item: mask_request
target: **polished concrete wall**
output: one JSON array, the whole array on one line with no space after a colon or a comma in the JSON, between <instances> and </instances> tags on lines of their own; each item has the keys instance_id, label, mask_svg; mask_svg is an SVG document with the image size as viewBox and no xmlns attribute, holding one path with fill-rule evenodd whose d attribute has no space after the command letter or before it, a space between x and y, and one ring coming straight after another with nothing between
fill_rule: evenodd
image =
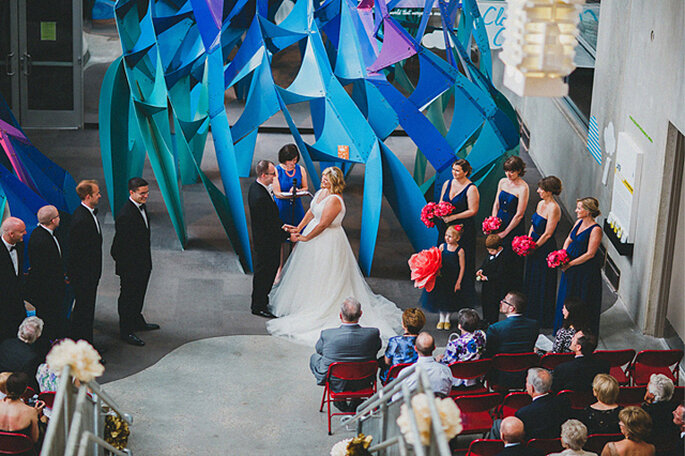
<instances>
[{"instance_id":1,"label":"polished concrete wall","mask_svg":"<svg viewBox=\"0 0 685 456\"><path fill-rule=\"evenodd\" d=\"M604 128L612 122L616 140L619 132L626 132L644 152L644 157L637 212L638 225L635 237L635 256L621 257L605 237L603 242L611 258L621 270L621 280L618 292L629 313L643 331L660 336L665 309L657 306L658 273L663 262L663 248L660 244L665 224L664 198L670 198L667 179L674 146L667 138L670 124L685 134L685 2L681 0L604 0L601 5L591 113L597 117L604 162L607 158L603 136ZM506 94L521 113L531 132L530 155L544 175L556 175L564 181L564 190L560 199L567 213L572 214L577 197L596 196L605 215L610 211L612 190L611 172L606 186L602 184L602 168L586 150L587 128L562 99L520 98L505 89ZM681 321L670 321L683 338L682 313L670 311L668 315ZM673 278L680 281L685 275L681 261L674 267ZM682 296L671 296L669 305L683 307ZM651 142L628 117L633 117L650 137ZM501 61L495 63L501 75Z\"/></svg>"}]
</instances>

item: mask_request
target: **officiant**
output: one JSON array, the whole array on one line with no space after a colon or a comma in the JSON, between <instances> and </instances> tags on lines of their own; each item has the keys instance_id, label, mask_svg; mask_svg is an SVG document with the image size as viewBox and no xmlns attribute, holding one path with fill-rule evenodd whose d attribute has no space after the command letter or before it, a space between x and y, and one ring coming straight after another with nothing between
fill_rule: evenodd
<instances>
[{"instance_id":1,"label":"officiant","mask_svg":"<svg viewBox=\"0 0 685 456\"><path fill-rule=\"evenodd\" d=\"M308 185L307 174L304 167L298 164L300 159L300 154L296 145L291 143L283 146L278 153L279 164L276 168L278 174L271 184L276 203L278 207L281 220L286 224L296 226L302 221L305 213L301 195L308 191ZM275 283L279 283L283 264L292 245L287 241L281 244L280 263Z\"/></svg>"}]
</instances>

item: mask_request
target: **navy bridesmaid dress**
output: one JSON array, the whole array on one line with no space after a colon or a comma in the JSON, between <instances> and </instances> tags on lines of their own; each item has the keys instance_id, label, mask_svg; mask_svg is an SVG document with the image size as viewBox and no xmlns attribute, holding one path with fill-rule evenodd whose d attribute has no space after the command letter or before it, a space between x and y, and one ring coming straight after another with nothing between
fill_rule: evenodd
<instances>
[{"instance_id":1,"label":"navy bridesmaid dress","mask_svg":"<svg viewBox=\"0 0 685 456\"><path fill-rule=\"evenodd\" d=\"M454 292L455 285L460 272L459 259L458 252L463 249L459 246L454 252L449 251L446 244L443 244L443 249L441 253L442 259L442 265L440 271L440 275L437 277L434 289L430 292L423 291L420 302L422 307L430 312L455 312L463 307L460 297L461 291ZM463 284L466 277L461 280Z\"/></svg>"},{"instance_id":2,"label":"navy bridesmaid dress","mask_svg":"<svg viewBox=\"0 0 685 456\"><path fill-rule=\"evenodd\" d=\"M475 282L475 252L476 236L475 217L471 217L463 219L458 219L446 224L441 221L436 222L439 233L436 245L444 244L444 237L447 226L462 224L463 228L459 242L460 247L463 248L465 255L465 270L464 277L462 281L462 299L464 303L463 307L475 307L476 303ZM467 195L468 189L475 184L470 183L450 200L449 193L453 179L450 179L449 183L441 201L449 201L455 208L455 213L460 213L468 210L468 200Z\"/></svg>"},{"instance_id":3,"label":"navy bridesmaid dress","mask_svg":"<svg viewBox=\"0 0 685 456\"><path fill-rule=\"evenodd\" d=\"M286 224L297 226L302 220L304 216L304 210L301 198L287 199L274 198L279 210L279 215L282 221ZM280 186L282 192L290 192L293 186L293 180L297 178L298 188L302 186L302 174L300 165L296 165L294 175L289 177L284 168L278 166L278 179Z\"/></svg>"},{"instance_id":4,"label":"navy bridesmaid dress","mask_svg":"<svg viewBox=\"0 0 685 456\"><path fill-rule=\"evenodd\" d=\"M521 288L523 282L524 258L518 255L512 251L512 242L515 237L525 234L525 224L522 220L506 237L502 239L502 245L505 250L511 254L509 265L511 273L511 280L512 286ZM499 192L499 208L496 216L502 220L501 230L505 230L516 214L519 200L517 196L502 190Z\"/></svg>"},{"instance_id":5,"label":"navy bridesmaid dress","mask_svg":"<svg viewBox=\"0 0 685 456\"><path fill-rule=\"evenodd\" d=\"M541 246L532 253L526 257L525 282L525 291L527 298L525 317L537 320L542 328L551 328L554 316L554 305L557 288L557 269L548 268L546 258L549 253L558 249L554 236L556 229L551 237ZM536 242L546 230L547 220L536 212L532 216L532 231L531 236Z\"/></svg>"},{"instance_id":6,"label":"navy bridesmaid dress","mask_svg":"<svg viewBox=\"0 0 685 456\"><path fill-rule=\"evenodd\" d=\"M573 296L579 298L585 303L590 324L596 335L599 336L599 321L601 309L602 283L599 258L596 256L582 264L571 267L561 274L554 323L554 333L561 327L563 320L562 308L566 299ZM579 228L582 222L580 220L574 227L570 233L571 242L566 250L571 260L575 259L587 252L591 233L595 229L601 229L600 224L595 224L578 233Z\"/></svg>"}]
</instances>

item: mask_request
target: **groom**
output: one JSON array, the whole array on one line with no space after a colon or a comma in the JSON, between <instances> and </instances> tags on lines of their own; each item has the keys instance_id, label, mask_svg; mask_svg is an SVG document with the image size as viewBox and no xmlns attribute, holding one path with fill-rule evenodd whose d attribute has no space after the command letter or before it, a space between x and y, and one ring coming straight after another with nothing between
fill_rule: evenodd
<instances>
[{"instance_id":1,"label":"groom","mask_svg":"<svg viewBox=\"0 0 685 456\"><path fill-rule=\"evenodd\" d=\"M271 185L276 175L276 170L274 164L267 160L262 160L257 163L256 168L257 179L249 186L248 201L251 218L251 224L253 239L253 262L254 266L253 287L251 302L251 310L252 314L268 318L276 317L267 308L269 300L268 295L273 285L280 261L280 246L283 241L289 239L294 242L296 239L285 230L289 227L280 220L278 209L273 196Z\"/></svg>"}]
</instances>

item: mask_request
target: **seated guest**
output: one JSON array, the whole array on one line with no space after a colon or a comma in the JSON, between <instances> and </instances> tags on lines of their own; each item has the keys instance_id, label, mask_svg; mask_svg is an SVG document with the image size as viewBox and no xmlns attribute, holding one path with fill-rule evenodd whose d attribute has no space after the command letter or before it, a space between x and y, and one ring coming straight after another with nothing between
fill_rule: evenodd
<instances>
[{"instance_id":1,"label":"seated guest","mask_svg":"<svg viewBox=\"0 0 685 456\"><path fill-rule=\"evenodd\" d=\"M655 446L644 441L649 436L652 426L651 419L645 411L638 407L629 406L622 410L619 414L619 420L621 432L624 436L623 440L616 442L610 442L606 444L601 453L601 456L655 456Z\"/></svg>"},{"instance_id":2,"label":"seated guest","mask_svg":"<svg viewBox=\"0 0 685 456\"><path fill-rule=\"evenodd\" d=\"M539 332L539 323L535 320L524 317L523 313L525 309L525 296L517 291L510 291L500 303L500 311L505 314L506 318L488 327L486 334L486 353L488 357L503 353L524 353L533 351ZM497 372L492 376L495 383L511 388L522 388L524 381L525 373L515 373Z\"/></svg>"},{"instance_id":3,"label":"seated guest","mask_svg":"<svg viewBox=\"0 0 685 456\"><path fill-rule=\"evenodd\" d=\"M380 332L377 328L361 327L358 322L362 314L361 305L356 299L349 297L341 305L340 319L342 323L340 327L321 330L320 337L315 346L316 353L310 357L310 368L316 379L318 385L325 385L328 368L333 362L358 362L376 360L377 353L381 346ZM373 378L352 381L348 382L340 379L330 378L331 391L338 392L345 390L358 390L366 388L373 382ZM345 404L334 402L335 406L343 411L354 411L361 401L356 401L350 404Z\"/></svg>"},{"instance_id":4,"label":"seated guest","mask_svg":"<svg viewBox=\"0 0 685 456\"><path fill-rule=\"evenodd\" d=\"M404 331L403 335L390 338L383 358L379 359L381 367L381 372L379 376L382 382L385 382L389 368L396 364L409 363L414 363L417 359L417 353L414 348L416 337L425 324L426 319L422 310L417 308L410 308L405 310L402 315L402 326Z\"/></svg>"},{"instance_id":5,"label":"seated guest","mask_svg":"<svg viewBox=\"0 0 685 456\"><path fill-rule=\"evenodd\" d=\"M565 300L562 310L564 318L561 328L557 331L553 345L552 352L558 353L571 352L570 346L574 335L579 331L587 327L585 312L585 303L577 297L570 297Z\"/></svg>"},{"instance_id":6,"label":"seated guest","mask_svg":"<svg viewBox=\"0 0 685 456\"><path fill-rule=\"evenodd\" d=\"M558 392L562 390L570 390L582 392L588 392L592 390L592 384L596 375L600 373L604 373L608 374L610 367L607 361L595 357L593 353L597 346L597 339L595 335L590 333L586 330L577 332L573 337L571 344L571 349L575 354L575 358L565 363L561 364L554 369L554 382L552 388L553 392Z\"/></svg>"},{"instance_id":7,"label":"seated guest","mask_svg":"<svg viewBox=\"0 0 685 456\"><path fill-rule=\"evenodd\" d=\"M504 441L505 447L503 451L497 454L497 456L541 456L545 454L540 449L528 448L525 445L525 436L524 425L522 421L514 416L510 416L502 420L500 427L501 440Z\"/></svg>"},{"instance_id":8,"label":"seated guest","mask_svg":"<svg viewBox=\"0 0 685 456\"><path fill-rule=\"evenodd\" d=\"M660 450L662 446L669 448L676 444L679 434L679 429L673 422L673 412L677 407L677 403L671 401L674 390L674 384L671 379L662 374L652 374L648 383L642 407L650 416L653 424L651 435L645 440L655 445Z\"/></svg>"},{"instance_id":9,"label":"seated guest","mask_svg":"<svg viewBox=\"0 0 685 456\"><path fill-rule=\"evenodd\" d=\"M560 425L563 420L559 408L556 398L550 393L552 382L552 374L545 369L539 368L530 368L526 380L526 392L532 397L532 403L518 410L515 414L524 424L525 431L527 440L538 438L536 439L556 438L560 436Z\"/></svg>"},{"instance_id":10,"label":"seated guest","mask_svg":"<svg viewBox=\"0 0 685 456\"><path fill-rule=\"evenodd\" d=\"M38 424L44 405L41 401L37 402L35 407L31 407L25 404L20 399L27 387L28 376L21 371L20 373L13 373L6 381L7 397L0 401L0 431L26 434L35 444L38 440L39 436L39 428Z\"/></svg>"},{"instance_id":11,"label":"seated guest","mask_svg":"<svg viewBox=\"0 0 685 456\"><path fill-rule=\"evenodd\" d=\"M460 336L456 338L452 338L447 345L444 354L438 356L436 359L443 364L447 365L457 362L476 360L480 359L485 350L486 338L485 334L482 330L477 329L480 325L480 318L478 314L474 309L466 308L458 312L458 329L460 332ZM453 379L453 386L471 386L478 381L475 379L469 380L457 379Z\"/></svg>"},{"instance_id":12,"label":"seated guest","mask_svg":"<svg viewBox=\"0 0 685 456\"><path fill-rule=\"evenodd\" d=\"M596 375L592 385L593 393L597 401L579 413L579 419L587 426L588 434L615 434L620 433L618 415L623 408L616 403L619 393L619 385L615 378L607 374Z\"/></svg>"},{"instance_id":13,"label":"seated guest","mask_svg":"<svg viewBox=\"0 0 685 456\"><path fill-rule=\"evenodd\" d=\"M433 393L439 396L446 397L452 389L452 379L451 370L446 366L437 362L432 355L435 348L434 338L428 332L421 332L416 339L415 349L418 355L417 366L427 374ZM418 385L418 375L415 373L408 377L405 381L411 391Z\"/></svg>"},{"instance_id":14,"label":"seated guest","mask_svg":"<svg viewBox=\"0 0 685 456\"><path fill-rule=\"evenodd\" d=\"M561 442L565 450L559 453L554 453L547 456L597 456L597 454L593 452L587 452L582 449L587 440L588 430L584 424L577 420L573 419L566 421L561 427Z\"/></svg>"},{"instance_id":15,"label":"seated guest","mask_svg":"<svg viewBox=\"0 0 685 456\"><path fill-rule=\"evenodd\" d=\"M19 327L17 338L11 339L7 339L0 344L0 371L19 372L25 372L31 380L35 376L38 365L42 362L41 356L36 351L34 343L38 340L41 335L43 327L43 322L39 317L32 316L23 320ZM37 384L32 380L28 385L37 390Z\"/></svg>"},{"instance_id":16,"label":"seated guest","mask_svg":"<svg viewBox=\"0 0 685 456\"><path fill-rule=\"evenodd\" d=\"M678 440L674 454L679 455L685 454L685 407L681 404L674 410L673 415L673 423L678 427L680 435Z\"/></svg>"}]
</instances>

